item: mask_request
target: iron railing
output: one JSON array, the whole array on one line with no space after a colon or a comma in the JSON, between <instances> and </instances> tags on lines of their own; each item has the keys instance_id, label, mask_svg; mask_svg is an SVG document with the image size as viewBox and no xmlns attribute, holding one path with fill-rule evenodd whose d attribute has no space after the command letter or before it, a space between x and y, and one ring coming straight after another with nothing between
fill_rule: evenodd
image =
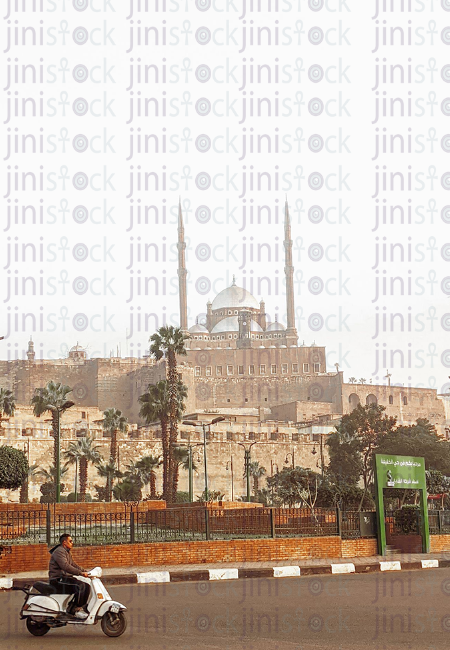
<instances>
[{"instance_id":1,"label":"iron railing","mask_svg":"<svg viewBox=\"0 0 450 650\"><path fill-rule=\"evenodd\" d=\"M57 544L62 533L70 533L77 545L98 545L151 542L186 541L217 539L335 536L346 538L374 536L375 530L363 526L361 516L374 513L341 512L338 508L316 508L312 510L305 508L249 508L235 509L200 507L185 507L144 511L140 509L126 508L119 512L60 512L52 505L46 509L5 511L0 513L0 545L38 543Z\"/></svg>"}]
</instances>

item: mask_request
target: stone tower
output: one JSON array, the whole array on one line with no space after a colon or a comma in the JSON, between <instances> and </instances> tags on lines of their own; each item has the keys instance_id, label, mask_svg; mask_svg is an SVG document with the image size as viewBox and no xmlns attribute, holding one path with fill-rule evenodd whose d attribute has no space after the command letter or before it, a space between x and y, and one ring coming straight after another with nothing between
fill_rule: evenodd
<instances>
[{"instance_id":1,"label":"stone tower","mask_svg":"<svg viewBox=\"0 0 450 650\"><path fill-rule=\"evenodd\" d=\"M31 337L30 336L30 340L28 344L27 357L29 361L34 361L35 359L35 355L34 344Z\"/></svg>"},{"instance_id":2,"label":"stone tower","mask_svg":"<svg viewBox=\"0 0 450 650\"><path fill-rule=\"evenodd\" d=\"M297 345L298 337L295 322L294 289L293 276L294 270L292 256L292 251L293 243L291 237L291 230L288 204L286 197L285 208L284 233L285 263L286 295L286 311L287 315L286 342L288 347Z\"/></svg>"},{"instance_id":3,"label":"stone tower","mask_svg":"<svg viewBox=\"0 0 450 650\"><path fill-rule=\"evenodd\" d=\"M238 315L239 331L237 342L237 348L251 348L251 323L253 315L251 311L245 310L241 310Z\"/></svg>"},{"instance_id":4,"label":"stone tower","mask_svg":"<svg viewBox=\"0 0 450 650\"><path fill-rule=\"evenodd\" d=\"M179 289L180 321L180 329L184 334L188 334L187 302L187 281L186 283L187 273L185 255L186 244L184 237L184 228L181 207L181 200L179 201L178 222L178 242L177 246L178 250L178 267Z\"/></svg>"}]
</instances>

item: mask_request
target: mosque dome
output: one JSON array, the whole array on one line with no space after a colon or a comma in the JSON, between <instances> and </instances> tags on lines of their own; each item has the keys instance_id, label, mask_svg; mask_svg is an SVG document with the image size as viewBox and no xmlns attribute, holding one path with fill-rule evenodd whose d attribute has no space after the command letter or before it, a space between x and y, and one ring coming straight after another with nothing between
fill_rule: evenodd
<instances>
[{"instance_id":1,"label":"mosque dome","mask_svg":"<svg viewBox=\"0 0 450 650\"><path fill-rule=\"evenodd\" d=\"M204 334L208 334L209 333L206 327L198 323L196 323L196 324L189 328L189 332L193 334L200 333Z\"/></svg>"},{"instance_id":2,"label":"mosque dome","mask_svg":"<svg viewBox=\"0 0 450 650\"><path fill-rule=\"evenodd\" d=\"M233 277L233 282L231 286L220 292L214 299L212 303L212 310L222 309L225 308L234 309L238 308L243 309L248 308L260 310L260 305L253 295L245 289L236 285Z\"/></svg>"},{"instance_id":3,"label":"mosque dome","mask_svg":"<svg viewBox=\"0 0 450 650\"><path fill-rule=\"evenodd\" d=\"M277 321L271 323L267 326L266 331L272 332L273 331L285 331L285 327L280 323Z\"/></svg>"}]
</instances>

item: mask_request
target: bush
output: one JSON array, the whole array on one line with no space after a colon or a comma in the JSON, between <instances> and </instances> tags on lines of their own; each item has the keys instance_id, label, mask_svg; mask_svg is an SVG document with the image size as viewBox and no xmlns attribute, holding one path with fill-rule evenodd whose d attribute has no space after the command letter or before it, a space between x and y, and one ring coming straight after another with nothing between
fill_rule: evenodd
<instances>
[{"instance_id":1,"label":"bush","mask_svg":"<svg viewBox=\"0 0 450 650\"><path fill-rule=\"evenodd\" d=\"M29 466L25 454L21 451L9 446L0 446L0 488L4 489L15 490L20 488L23 482L27 479Z\"/></svg>"},{"instance_id":2,"label":"bush","mask_svg":"<svg viewBox=\"0 0 450 650\"><path fill-rule=\"evenodd\" d=\"M184 503L189 502L189 493L187 492L182 491L178 491L176 495L175 503Z\"/></svg>"},{"instance_id":3,"label":"bush","mask_svg":"<svg viewBox=\"0 0 450 650\"><path fill-rule=\"evenodd\" d=\"M56 503L56 484L52 482L45 482L40 486L40 490L42 495L40 498L40 503ZM61 483L60 486L60 492L65 491L65 484Z\"/></svg>"},{"instance_id":4,"label":"bush","mask_svg":"<svg viewBox=\"0 0 450 650\"><path fill-rule=\"evenodd\" d=\"M413 534L417 533L418 516L419 506L408 505L399 510L395 511L394 516L395 527L400 534Z\"/></svg>"}]
</instances>

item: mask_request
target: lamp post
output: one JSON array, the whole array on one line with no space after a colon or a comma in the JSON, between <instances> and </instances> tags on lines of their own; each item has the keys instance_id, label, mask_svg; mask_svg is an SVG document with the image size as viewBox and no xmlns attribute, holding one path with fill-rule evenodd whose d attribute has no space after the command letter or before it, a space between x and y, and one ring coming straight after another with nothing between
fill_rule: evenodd
<instances>
[{"instance_id":1,"label":"lamp post","mask_svg":"<svg viewBox=\"0 0 450 650\"><path fill-rule=\"evenodd\" d=\"M292 469L296 468L295 467L295 454L294 449L292 452L288 452L285 459L285 464L289 464L289 460L288 460L291 456L292 460Z\"/></svg>"},{"instance_id":2,"label":"lamp post","mask_svg":"<svg viewBox=\"0 0 450 650\"><path fill-rule=\"evenodd\" d=\"M233 465L233 457L231 454L230 461L227 461L226 468L226 470L230 469L231 473L231 497L232 503L234 500L234 484Z\"/></svg>"},{"instance_id":3,"label":"lamp post","mask_svg":"<svg viewBox=\"0 0 450 650\"><path fill-rule=\"evenodd\" d=\"M250 487L250 463L251 447L258 442L256 441L247 445L246 443L237 443L244 448L244 469L246 476L247 498L247 502L251 502Z\"/></svg>"},{"instance_id":4,"label":"lamp post","mask_svg":"<svg viewBox=\"0 0 450 650\"><path fill-rule=\"evenodd\" d=\"M203 446L203 443L191 444L190 438L187 444L176 445L180 447L184 447L188 449L188 494L189 502L193 503L193 448L197 446Z\"/></svg>"},{"instance_id":5,"label":"lamp post","mask_svg":"<svg viewBox=\"0 0 450 650\"><path fill-rule=\"evenodd\" d=\"M211 425L226 420L221 416L216 418L215 418L209 423L191 421L189 420L183 421L183 424L188 426L201 427L203 428L203 436L204 458L204 473L205 495L205 499L208 500L208 489L207 466L206 439L206 427L209 427L209 431ZM192 464L192 456L190 456L190 461Z\"/></svg>"},{"instance_id":6,"label":"lamp post","mask_svg":"<svg viewBox=\"0 0 450 650\"><path fill-rule=\"evenodd\" d=\"M322 439L323 434L321 433L319 434L320 438L320 454L321 470L321 474L323 480L324 474L324 465L323 444L323 437ZM318 454L315 448L315 443L313 446L312 455ZM317 460L316 466L318 466L318 462Z\"/></svg>"}]
</instances>

